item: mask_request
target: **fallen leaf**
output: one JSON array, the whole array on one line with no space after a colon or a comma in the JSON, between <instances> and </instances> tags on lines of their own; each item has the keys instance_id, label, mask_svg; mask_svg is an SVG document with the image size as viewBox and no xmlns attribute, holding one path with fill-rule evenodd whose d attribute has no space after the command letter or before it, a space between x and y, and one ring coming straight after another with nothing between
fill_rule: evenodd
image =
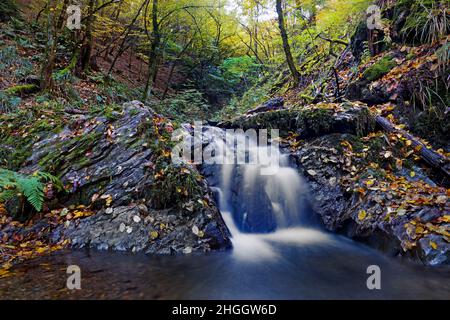
<instances>
[{"instance_id":1,"label":"fallen leaf","mask_svg":"<svg viewBox=\"0 0 450 320\"><path fill-rule=\"evenodd\" d=\"M445 195L441 195L437 197L436 202L436 203L441 204L445 204L447 201L447 196Z\"/></svg>"},{"instance_id":2,"label":"fallen leaf","mask_svg":"<svg viewBox=\"0 0 450 320\"><path fill-rule=\"evenodd\" d=\"M156 231L151 231L150 234L151 239L154 240L158 238L159 237L159 233Z\"/></svg>"},{"instance_id":3,"label":"fallen leaf","mask_svg":"<svg viewBox=\"0 0 450 320\"><path fill-rule=\"evenodd\" d=\"M361 210L360 212L359 210L358 218L360 221L364 220L367 216L367 212L365 210Z\"/></svg>"}]
</instances>

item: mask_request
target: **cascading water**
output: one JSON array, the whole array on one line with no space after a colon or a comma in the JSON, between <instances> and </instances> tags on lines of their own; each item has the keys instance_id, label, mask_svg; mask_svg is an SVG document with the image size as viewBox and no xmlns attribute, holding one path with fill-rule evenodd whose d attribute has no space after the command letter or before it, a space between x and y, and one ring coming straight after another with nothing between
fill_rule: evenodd
<instances>
[{"instance_id":1,"label":"cascading water","mask_svg":"<svg viewBox=\"0 0 450 320\"><path fill-rule=\"evenodd\" d=\"M223 218L231 233L235 256L247 259L271 257L278 255L271 245L275 242L290 242L323 241L329 237L325 234L316 230L303 227L308 219L309 208L307 198L308 193L306 184L297 171L291 166L288 155L282 154L277 145L266 145L258 146L255 141L247 141L247 147L243 150L236 148L237 141L245 141L246 137L241 133L235 133L232 137L219 128L207 127L203 133L218 159L227 159L226 164L204 165L204 171L216 195ZM246 163L238 163L237 159L247 159Z\"/></svg>"}]
</instances>

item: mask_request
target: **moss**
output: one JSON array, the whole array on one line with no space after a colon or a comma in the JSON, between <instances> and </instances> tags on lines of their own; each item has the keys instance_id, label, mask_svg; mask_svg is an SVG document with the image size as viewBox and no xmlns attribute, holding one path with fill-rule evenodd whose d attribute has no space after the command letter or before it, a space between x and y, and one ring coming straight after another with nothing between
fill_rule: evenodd
<instances>
[{"instance_id":1,"label":"moss","mask_svg":"<svg viewBox=\"0 0 450 320\"><path fill-rule=\"evenodd\" d=\"M299 132L303 139L335 132L349 133L353 133L359 136L363 136L374 130L375 122L368 109L362 109L349 110L348 112L355 112L354 118L348 121L339 118L335 116L335 109L330 107L327 103L313 108L305 108L300 106L296 108L260 113L250 117L241 117L223 124L224 127L238 128L246 130L251 129L279 129L281 136L286 136L290 131Z\"/></svg>"},{"instance_id":2,"label":"moss","mask_svg":"<svg viewBox=\"0 0 450 320\"><path fill-rule=\"evenodd\" d=\"M66 121L66 117L60 109L60 105L46 103L29 109L21 109L17 111L19 112L0 115L0 165L11 170L18 170L31 155L34 143L60 132L64 128Z\"/></svg>"},{"instance_id":3,"label":"moss","mask_svg":"<svg viewBox=\"0 0 450 320\"><path fill-rule=\"evenodd\" d=\"M363 78L366 80L370 81L374 81L379 79L391 71L396 65L396 63L391 56L384 56L384 57L368 68L367 68L363 74Z\"/></svg>"},{"instance_id":4,"label":"moss","mask_svg":"<svg viewBox=\"0 0 450 320\"><path fill-rule=\"evenodd\" d=\"M97 140L101 138L103 134L100 132L93 132L88 134L73 138L67 141L60 141L54 145L54 152L50 152L39 161L39 166L45 171L62 176L66 167L71 166L74 168L80 169L86 166L90 163L90 159L85 156L86 152L95 147L95 145ZM65 154L66 150L71 150L69 153Z\"/></svg>"},{"instance_id":5,"label":"moss","mask_svg":"<svg viewBox=\"0 0 450 320\"><path fill-rule=\"evenodd\" d=\"M76 67L78 61L79 55L77 52L76 54L74 54L68 66L65 68L54 73L53 78L57 81L59 81L67 79L70 77L73 71Z\"/></svg>"},{"instance_id":6,"label":"moss","mask_svg":"<svg viewBox=\"0 0 450 320\"><path fill-rule=\"evenodd\" d=\"M411 52L412 53L409 53L406 57L407 60L411 60L415 58L416 56L416 54Z\"/></svg>"},{"instance_id":7,"label":"moss","mask_svg":"<svg viewBox=\"0 0 450 320\"><path fill-rule=\"evenodd\" d=\"M24 85L20 85L14 86L5 90L4 93L8 95L17 96L28 94L32 93L40 89L39 88L37 85L33 84L28 84Z\"/></svg>"}]
</instances>

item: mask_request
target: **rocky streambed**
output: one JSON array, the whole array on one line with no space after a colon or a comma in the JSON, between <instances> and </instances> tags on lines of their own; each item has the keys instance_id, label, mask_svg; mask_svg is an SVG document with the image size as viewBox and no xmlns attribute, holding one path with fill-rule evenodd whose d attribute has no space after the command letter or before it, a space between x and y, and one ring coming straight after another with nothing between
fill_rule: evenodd
<instances>
[{"instance_id":1,"label":"rocky streambed","mask_svg":"<svg viewBox=\"0 0 450 320\"><path fill-rule=\"evenodd\" d=\"M0 230L0 238L10 242L37 237L41 242L77 248L91 247L100 250L110 250L164 254L183 254L231 249L230 234L222 218L207 182L194 165L172 165L170 155L173 124L136 100L107 116L85 115L70 116L67 124L57 133L42 134L40 139L31 145L32 151L21 171L25 173L41 170L57 174L66 187L65 192L47 194L46 209L48 213L24 225L5 223ZM221 124L222 128L262 129L281 128L283 150L289 154L309 184L313 211L325 228L364 242L393 256L405 256L428 265L448 264L450 260L449 207L446 189L433 182L431 173L423 169L421 164L415 161L406 141L378 131L366 105L358 103L323 104L258 112ZM29 209L18 198L6 204L10 213L20 218Z\"/></svg>"}]
</instances>

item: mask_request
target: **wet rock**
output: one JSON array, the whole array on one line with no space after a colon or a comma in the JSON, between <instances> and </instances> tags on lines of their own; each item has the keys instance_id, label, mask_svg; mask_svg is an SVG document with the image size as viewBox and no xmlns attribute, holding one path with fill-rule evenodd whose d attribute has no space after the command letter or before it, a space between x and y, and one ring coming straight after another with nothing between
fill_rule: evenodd
<instances>
[{"instance_id":1,"label":"wet rock","mask_svg":"<svg viewBox=\"0 0 450 320\"><path fill-rule=\"evenodd\" d=\"M419 240L418 245L417 251L419 255L419 258L426 260L429 265L435 265L450 264L450 247L448 243L440 237L434 234L425 237Z\"/></svg>"},{"instance_id":2,"label":"wet rock","mask_svg":"<svg viewBox=\"0 0 450 320\"><path fill-rule=\"evenodd\" d=\"M264 177L260 175L254 176L255 182L253 186L256 188L250 190L244 187L244 180L241 173L239 171L235 176L232 183L232 192L230 204L231 204L233 216L237 226L242 232L253 233L264 233L273 232L277 227L277 225L271 202L265 190L266 185ZM254 197L253 194L258 194L258 197Z\"/></svg>"}]
</instances>

